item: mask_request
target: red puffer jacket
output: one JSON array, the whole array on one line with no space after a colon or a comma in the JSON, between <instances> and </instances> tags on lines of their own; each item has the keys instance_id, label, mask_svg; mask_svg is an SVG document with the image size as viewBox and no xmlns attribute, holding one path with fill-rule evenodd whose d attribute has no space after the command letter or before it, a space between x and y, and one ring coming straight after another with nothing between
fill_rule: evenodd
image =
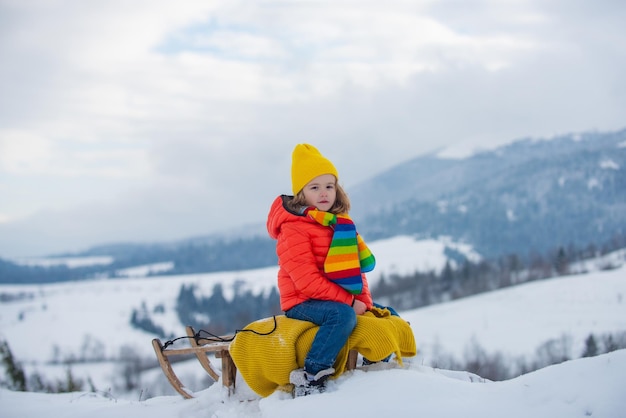
<instances>
[{"instance_id":1,"label":"red puffer jacket","mask_svg":"<svg viewBox=\"0 0 626 418\"><path fill-rule=\"evenodd\" d=\"M333 236L333 229L322 225L309 217L291 212L284 206L283 201L293 197L283 195L275 199L268 214L267 227L270 237L277 240L277 245L276 249L279 263L278 282L280 297L281 308L284 312L296 305L309 299L330 300L344 303L351 305L353 301L353 296L343 288L327 279L324 275L324 269L323 265ZM364 303L369 311L373 304L366 277L363 273L363 291L355 297Z\"/></svg>"}]
</instances>

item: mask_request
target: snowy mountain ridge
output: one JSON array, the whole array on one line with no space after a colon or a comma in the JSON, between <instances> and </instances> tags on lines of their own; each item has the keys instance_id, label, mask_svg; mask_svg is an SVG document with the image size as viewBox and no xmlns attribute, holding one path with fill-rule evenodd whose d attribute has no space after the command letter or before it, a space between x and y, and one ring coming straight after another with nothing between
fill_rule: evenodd
<instances>
[{"instance_id":1,"label":"snowy mountain ridge","mask_svg":"<svg viewBox=\"0 0 626 418\"><path fill-rule=\"evenodd\" d=\"M427 237L448 236L456 241L465 242L487 258L513 253L523 256L532 251L543 252L570 245L582 247L592 244L601 245L618 236L622 239L626 234L626 158L626 130L604 133L592 132L560 136L544 140L522 139L500 147L454 159L444 158L436 152L409 160L350 188L349 192L353 206L352 215L358 222L361 232L371 240L402 234L414 234Z\"/></svg>"}]
</instances>

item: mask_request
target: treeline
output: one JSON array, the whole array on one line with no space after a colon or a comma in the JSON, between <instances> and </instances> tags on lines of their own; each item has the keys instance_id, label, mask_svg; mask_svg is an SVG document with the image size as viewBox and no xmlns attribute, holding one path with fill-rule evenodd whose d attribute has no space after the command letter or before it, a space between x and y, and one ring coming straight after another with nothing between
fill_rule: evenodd
<instances>
[{"instance_id":1,"label":"treeline","mask_svg":"<svg viewBox=\"0 0 626 418\"><path fill-rule=\"evenodd\" d=\"M112 397L111 390L126 392L139 389L141 385L142 372L154 368L154 360L143 359L133 346L125 345L121 347L117 356L107 359L103 352L85 353L78 357L73 354L66 355L62 362L65 368L65 374L63 378L48 379L37 371L27 374L23 366L14 356L7 341L0 340L0 387L15 391L21 391L51 393L61 393L81 391L88 391L100 394L105 397ZM115 363L115 373L112 384L106 391L98 390L89 376L83 377L76 376L72 370L72 365L82 363L104 362L109 361ZM101 350L103 346L101 342L97 342L97 348ZM56 360L49 364L59 364Z\"/></svg>"},{"instance_id":2,"label":"treeline","mask_svg":"<svg viewBox=\"0 0 626 418\"><path fill-rule=\"evenodd\" d=\"M393 307L398 310L407 310L449 301L528 282L575 273L585 273L584 261L595 260L609 253L626 247L623 235L616 235L614 239L599 248L594 245L590 245L584 248L577 248L571 244L568 248L560 247L545 254L533 253L523 258L514 254L477 262L462 260L454 266L452 261L448 261L442 271L416 272L409 275L392 274L384 277L370 290L378 303ZM608 260L598 268L611 269L616 267Z\"/></svg>"},{"instance_id":3,"label":"treeline","mask_svg":"<svg viewBox=\"0 0 626 418\"><path fill-rule=\"evenodd\" d=\"M449 370L466 371L492 381L504 381L549 366L580 358L595 356L626 348L626 332L613 334L609 333L597 335L592 333L586 338L583 350L578 353L573 352L573 345L572 338L566 334L554 339L549 340L537 347L533 356L508 357L499 352L489 353L475 340L471 341L465 350L465 355L463 359L457 359L447 353L435 350L431 355L432 359L429 363L433 367Z\"/></svg>"},{"instance_id":4,"label":"treeline","mask_svg":"<svg viewBox=\"0 0 626 418\"><path fill-rule=\"evenodd\" d=\"M163 305L158 305L150 312L147 307L145 300L139 309L133 309L131 316L130 322L132 326L150 333L160 338L173 338L173 335L167 335L162 327L154 323L151 316L151 313L159 314L164 312L165 309Z\"/></svg>"},{"instance_id":5,"label":"treeline","mask_svg":"<svg viewBox=\"0 0 626 418\"><path fill-rule=\"evenodd\" d=\"M174 268L167 274L184 274L206 272L244 270L277 265L276 242L266 237L253 237L244 239L239 239L208 244L188 244L177 249L169 261L174 261Z\"/></svg>"},{"instance_id":6,"label":"treeline","mask_svg":"<svg viewBox=\"0 0 626 418\"><path fill-rule=\"evenodd\" d=\"M67 368L65 379L59 379L52 381L46 380L40 373L34 373L28 376L19 362L17 362L7 342L5 341L0 341L0 362L4 368L4 377L0 376L0 386L15 391L43 392L50 393L61 393L79 391L84 389L85 385L84 380L75 378L70 367ZM93 390L93 386L90 381L89 383Z\"/></svg>"},{"instance_id":7,"label":"treeline","mask_svg":"<svg viewBox=\"0 0 626 418\"><path fill-rule=\"evenodd\" d=\"M71 268L64 265L57 265L48 267L23 265L6 260L0 259L0 284L37 284L101 278L111 278L124 277L120 270L132 267L165 262L173 262L173 268L167 271L154 273L160 275L169 275L238 270L245 270L270 266L277 263L274 241L266 237L253 237L228 240L223 239L210 241L189 241L179 244L125 244L101 246L79 254L64 255L64 257L76 257L109 256L113 258L113 263Z\"/></svg>"},{"instance_id":8,"label":"treeline","mask_svg":"<svg viewBox=\"0 0 626 418\"><path fill-rule=\"evenodd\" d=\"M269 293L255 295L249 290L242 290L243 281L233 285L234 296L229 301L224 295L224 290L222 284L215 284L210 296L197 295L197 288L193 285L181 286L177 300L176 309L179 319L182 324L193 326L197 330L202 329L216 335L230 334L256 320L281 313L279 295L276 287L272 287Z\"/></svg>"},{"instance_id":9,"label":"treeline","mask_svg":"<svg viewBox=\"0 0 626 418\"><path fill-rule=\"evenodd\" d=\"M176 313L181 324L189 325L196 329L218 336L230 334L252 322L269 316L281 314L279 294L275 286L267 294L263 293L256 295L249 290L243 290L244 281L234 283L232 289L233 295L230 300L225 297L223 285L219 283L214 286L209 297L200 294L196 285L181 285L177 298L176 307ZM155 323L152 316L163 312L164 307L160 305L150 311L143 302L141 308L133 310L130 321L131 325L164 339L172 339L173 335L167 335L163 328Z\"/></svg>"},{"instance_id":10,"label":"treeline","mask_svg":"<svg viewBox=\"0 0 626 418\"><path fill-rule=\"evenodd\" d=\"M58 265L46 267L22 265L12 262L6 260L0 259L0 284L37 284L67 281L80 280L93 276L102 270L102 266L98 266L74 268L70 268L64 265Z\"/></svg>"},{"instance_id":11,"label":"treeline","mask_svg":"<svg viewBox=\"0 0 626 418\"><path fill-rule=\"evenodd\" d=\"M411 200L366 216L360 223L360 232L369 242L414 232L426 238L448 236L471 242L480 253L490 258L512 253L523 254L529 247L543 253L558 245L566 245L570 242L577 246L583 246L591 242L601 243L611 240L615 233L624 236L626 220L623 211L626 186L626 175L614 182L615 189L599 191L581 201L582 192L569 191L567 196L555 196L566 191L557 189L545 202L546 208L529 198L525 204L516 206L515 215L519 220L512 222L507 216L507 207L502 201L502 196L476 193L458 202L449 202L450 207L465 206L472 207L471 211L443 210L439 202L427 202ZM523 189L516 192L518 186L511 186L510 195L525 196ZM599 198L600 193L609 195L603 200ZM386 220L382 224L379 219Z\"/></svg>"}]
</instances>

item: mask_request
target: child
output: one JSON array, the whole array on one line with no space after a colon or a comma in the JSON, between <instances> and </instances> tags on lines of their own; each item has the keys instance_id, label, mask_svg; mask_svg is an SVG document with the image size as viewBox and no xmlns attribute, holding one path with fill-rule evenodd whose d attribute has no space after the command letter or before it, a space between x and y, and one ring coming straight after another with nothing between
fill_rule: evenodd
<instances>
[{"instance_id":1,"label":"child","mask_svg":"<svg viewBox=\"0 0 626 418\"><path fill-rule=\"evenodd\" d=\"M338 355L357 323L356 316L364 314L373 304L365 273L374 269L375 261L348 215L350 204L347 194L338 183L338 173L334 165L313 146L308 144L298 144L293 151L291 172L293 196L282 195L275 199L268 215L267 226L269 235L277 241L277 253L279 261L278 283L281 307L287 317L315 323L319 328L305 360L304 369L293 370L290 379L302 395L315 391L324 392L326 379L334 373L333 365Z\"/></svg>"}]
</instances>

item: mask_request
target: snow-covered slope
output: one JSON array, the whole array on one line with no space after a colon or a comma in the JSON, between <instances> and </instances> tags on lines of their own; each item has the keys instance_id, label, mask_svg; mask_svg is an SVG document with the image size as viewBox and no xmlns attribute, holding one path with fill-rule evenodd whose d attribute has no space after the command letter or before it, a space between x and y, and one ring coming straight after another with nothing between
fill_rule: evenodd
<instances>
[{"instance_id":1,"label":"snow-covered slope","mask_svg":"<svg viewBox=\"0 0 626 418\"><path fill-rule=\"evenodd\" d=\"M615 270L568 276L530 283L408 312L403 314L411 323L426 359L436 363L435 353L442 349L461 359L472 341L477 341L487 352L501 352L504 356L532 356L537 348L550 340L564 337L571 340L572 357L578 357L583 353L585 339L592 333L597 337L607 333L622 333L626 331L626 267Z\"/></svg>"},{"instance_id":2,"label":"snow-covered slope","mask_svg":"<svg viewBox=\"0 0 626 418\"><path fill-rule=\"evenodd\" d=\"M96 393L45 394L11 392L0 389L0 406L3 418L17 418L51 416L62 418L108 418L112 417L155 418L187 417L255 418L259 417L276 418L335 416L373 417L390 416L395 417L536 418L583 417L587 416L617 418L623 416L626 405L623 390L626 384L626 349L604 355L573 361L550 367L505 382L487 382L466 373L452 373L412 364L403 369L348 372L329 384L327 393L293 399L281 391L263 399L238 394L229 398L219 385L214 385L198 394L197 398L185 401L179 396L164 396L152 398L145 401L116 399Z\"/></svg>"},{"instance_id":3,"label":"snow-covered slope","mask_svg":"<svg viewBox=\"0 0 626 418\"><path fill-rule=\"evenodd\" d=\"M326 407L353 414L364 404L363 416L378 416L374 412L378 406L399 416L411 416L418 411L428 416L501 416L506 409L508 416L562 416L568 411L573 416L612 411L623 403L615 392L625 383L626 355L620 352L596 358L568 363L502 383L469 383L480 379L466 373L435 370L428 366L439 364L442 352L461 359L468 345L475 341L489 352L501 352L507 356L531 356L542 343L567 335L571 341L572 359L580 356L584 340L590 334L623 333L626 329L626 266L614 270L598 271L535 282L448 303L400 313L411 323L420 353L402 370L359 372L337 379L334 391L311 400L305 399L286 402L280 395L252 403L225 399L218 384L203 390L197 400L185 401L176 396L163 396L139 402L148 396L173 394L159 368L145 372L140 379L140 389L131 393L116 393L121 372L119 364L109 362L77 364L72 366L74 376L85 379L89 377L100 394L43 395L0 392L1 417L30 416L41 412L39 404L48 404L55 416L117 416L121 414L141 417L142 413L197 416L288 416L297 408L300 416L318 408L307 408L310 402L326 403ZM52 366L45 363L50 360L101 354L105 357L117 357L121 350L130 349L147 359L155 359L150 342L154 335L131 328L129 321L132 310L144 305L151 311L160 304L164 309L152 318L174 335L184 335L183 324L178 323L174 308L180 285L193 283L208 295L216 283L223 283L226 298L235 282L245 279L245 287L256 293L266 291L275 284L276 267L252 271L21 286L0 285L0 339L8 341L15 356L29 373L38 372L47 377L62 379L67 370L63 364ZM385 272L409 273L417 269L442 269L445 259L441 242L417 242L405 236L375 243L371 245L378 259L377 271L369 277L373 283ZM179 376L195 390L201 390L210 384L196 361L176 364ZM239 383L239 396L248 399L253 394L245 391L245 383ZM445 396L454 396L460 409L446 400ZM568 377L566 386L554 383ZM470 254L471 249L456 247ZM482 402L494 405L492 410Z\"/></svg>"},{"instance_id":4,"label":"snow-covered slope","mask_svg":"<svg viewBox=\"0 0 626 418\"><path fill-rule=\"evenodd\" d=\"M151 334L132 328L129 323L132 311L144 305L151 312L160 304L164 311L153 313L152 319L172 335L182 335L184 330L175 313L176 298L181 284L195 284L201 293L210 294L215 283L224 283L225 296L229 298L234 282L245 280L245 288L256 294L268 291L275 283L276 267L249 271L177 276L75 282L46 285L0 286L0 293L17 296L21 295L21 299L0 304L0 337L7 340L19 359L29 363L79 357L96 346L103 347L103 357L116 357L123 346L130 346L142 356L152 356ZM434 351L443 350L460 358L471 340L477 340L485 349L511 355L531 355L540 344L566 334L573 339L574 358L579 354L584 340L590 333L626 332L626 271L622 268L609 271L599 271L526 284L448 303L402 313L412 324L422 354L426 361L433 360ZM425 265L437 269L446 262L441 251L439 258L434 244L428 249L424 243L413 242L407 238L396 238L387 242L379 242L376 252L380 261L376 273L369 276L374 284L383 272L407 273ZM428 254L427 261L411 254Z\"/></svg>"},{"instance_id":5,"label":"snow-covered slope","mask_svg":"<svg viewBox=\"0 0 626 418\"><path fill-rule=\"evenodd\" d=\"M98 342L104 345L106 357L116 356L122 346L131 345L141 354L152 356L152 349L148 341L154 336L130 327L129 323L133 309L139 309L143 304L151 312L158 306L163 306L163 311L152 314L152 319L168 333L176 335L182 334L184 325L179 323L175 310L176 300L181 285L196 285L199 293L210 295L215 284L222 282L226 298L231 297L234 284L244 282L242 291L250 290L254 294L268 292L276 283L277 267L270 267L257 270L189 275L57 283L48 285L0 285L0 293L16 300L0 303L0 337L9 341L11 347L22 361L49 361L55 357L80 357L81 352ZM444 252L445 246L452 246L474 258L478 257L471 249L458 244L433 240L417 241L409 237L397 237L376 242L371 246L377 257L377 269L369 275L370 283L375 284L383 273L409 274L417 270L441 270L447 261Z\"/></svg>"}]
</instances>

